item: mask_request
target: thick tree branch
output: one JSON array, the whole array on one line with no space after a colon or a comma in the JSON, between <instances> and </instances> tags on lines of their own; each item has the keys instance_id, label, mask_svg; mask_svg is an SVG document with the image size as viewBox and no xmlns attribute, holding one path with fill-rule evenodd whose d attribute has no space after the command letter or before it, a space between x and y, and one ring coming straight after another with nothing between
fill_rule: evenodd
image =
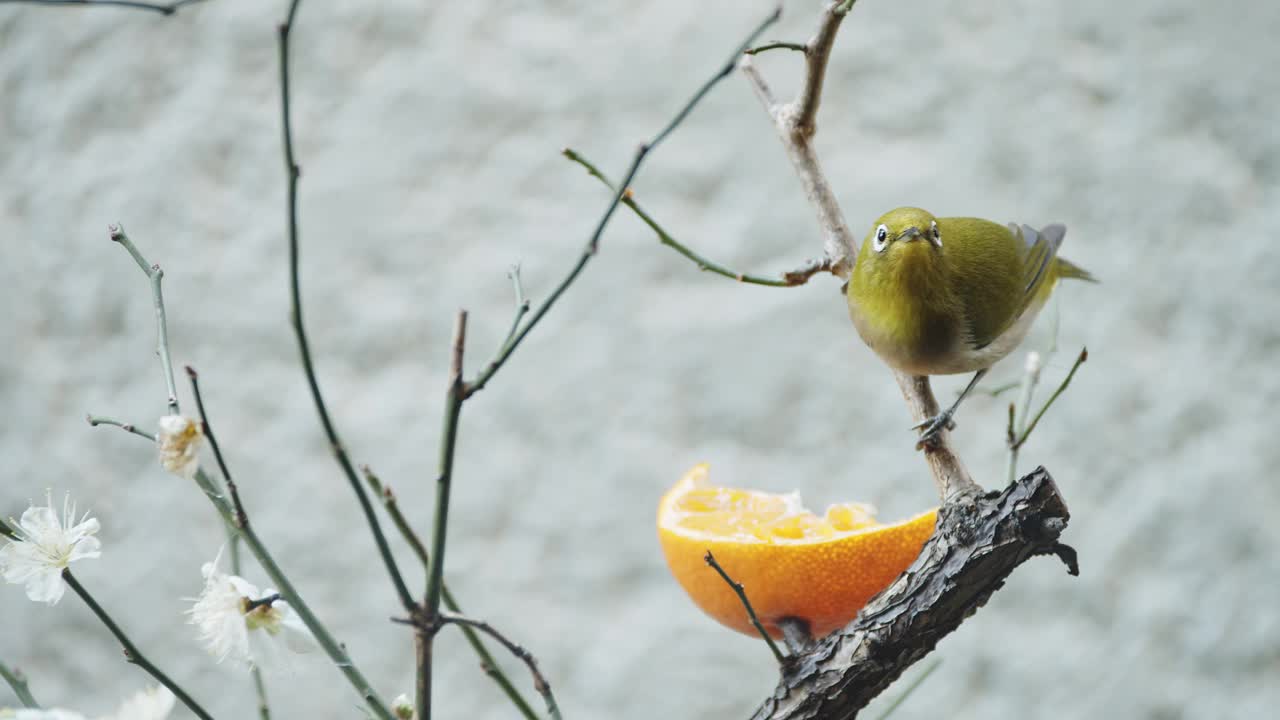
<instances>
[{"instance_id":1,"label":"thick tree branch","mask_svg":"<svg viewBox=\"0 0 1280 720\"><path fill-rule=\"evenodd\" d=\"M752 720L835 720L856 718L857 713L912 664L934 649L935 645L988 600L1016 567L1033 556L1051 554L1061 558L1072 575L1079 574L1074 550L1057 541L1069 518L1067 507L1048 472L1040 468L1000 492L958 499L943 506L937 530L912 566L862 610L858 617L844 629L819 641L812 651L789 662L775 692L757 710Z\"/></svg>"}]
</instances>

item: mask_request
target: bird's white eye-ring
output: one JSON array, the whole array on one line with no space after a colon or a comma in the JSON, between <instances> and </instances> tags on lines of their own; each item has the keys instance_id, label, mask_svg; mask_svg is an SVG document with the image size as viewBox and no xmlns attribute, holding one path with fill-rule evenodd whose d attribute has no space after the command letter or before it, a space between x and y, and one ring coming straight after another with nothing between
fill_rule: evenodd
<instances>
[{"instance_id":1,"label":"bird's white eye-ring","mask_svg":"<svg viewBox=\"0 0 1280 720\"><path fill-rule=\"evenodd\" d=\"M875 237L873 241L873 249L877 252L883 252L888 244L888 229L886 225L882 224L877 227Z\"/></svg>"},{"instance_id":2,"label":"bird's white eye-ring","mask_svg":"<svg viewBox=\"0 0 1280 720\"><path fill-rule=\"evenodd\" d=\"M942 240L940 230L936 222L937 221L932 221L930 230L931 240L938 248L942 248Z\"/></svg>"}]
</instances>

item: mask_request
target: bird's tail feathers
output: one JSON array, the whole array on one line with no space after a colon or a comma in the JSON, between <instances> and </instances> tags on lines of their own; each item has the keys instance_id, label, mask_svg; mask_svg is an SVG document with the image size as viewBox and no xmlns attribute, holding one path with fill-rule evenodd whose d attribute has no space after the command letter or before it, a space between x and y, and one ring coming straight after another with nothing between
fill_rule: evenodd
<instances>
[{"instance_id":1,"label":"bird's tail feathers","mask_svg":"<svg viewBox=\"0 0 1280 720\"><path fill-rule=\"evenodd\" d=\"M1057 274L1058 278L1072 278L1094 283L1098 283L1098 279L1088 271L1060 256L1056 258L1057 266Z\"/></svg>"}]
</instances>

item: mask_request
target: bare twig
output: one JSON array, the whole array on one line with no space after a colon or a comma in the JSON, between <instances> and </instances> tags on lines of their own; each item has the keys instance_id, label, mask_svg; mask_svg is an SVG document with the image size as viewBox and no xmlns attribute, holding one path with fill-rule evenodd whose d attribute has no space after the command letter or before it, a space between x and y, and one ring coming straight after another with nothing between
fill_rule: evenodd
<instances>
[{"instance_id":1,"label":"bare twig","mask_svg":"<svg viewBox=\"0 0 1280 720\"><path fill-rule=\"evenodd\" d=\"M799 270L783 273L781 279L763 277L736 272L714 262L694 251L674 238L634 201L634 192L623 193L622 204L626 205L647 225L656 233L661 243L671 248L694 263L700 270L713 273L742 283L778 287L792 287L804 284L815 274L824 268L819 267L820 263L814 261ZM607 187L616 192L617 188L597 167L578 152L570 148L565 148L561 153L568 159L584 167L590 175L597 178Z\"/></svg>"},{"instance_id":2,"label":"bare twig","mask_svg":"<svg viewBox=\"0 0 1280 720\"><path fill-rule=\"evenodd\" d=\"M722 579L726 582L738 597L752 623L766 643L779 664L785 663L786 658L763 626L750 603L742 584L734 581L716 560L709 549L704 556L705 562L720 575Z\"/></svg>"},{"instance_id":3,"label":"bare twig","mask_svg":"<svg viewBox=\"0 0 1280 720\"><path fill-rule=\"evenodd\" d=\"M453 613L445 613L440 616L440 621L445 624L453 624L472 627L492 637L528 667L533 679L535 689L543 698L546 705L548 715L554 720L560 720L561 715L549 683L538 668L537 661L529 651L509 639L488 623Z\"/></svg>"},{"instance_id":4,"label":"bare twig","mask_svg":"<svg viewBox=\"0 0 1280 720\"><path fill-rule=\"evenodd\" d=\"M804 52L808 52L808 46L802 43L784 42L772 42L743 51L747 55L756 55L763 52L778 49L785 49L795 51Z\"/></svg>"},{"instance_id":5,"label":"bare twig","mask_svg":"<svg viewBox=\"0 0 1280 720\"><path fill-rule=\"evenodd\" d=\"M299 350L305 376L315 408L332 453L340 467L357 499L374 539L377 549L402 605L411 612L416 605L402 577L372 505L332 421L319 386L303 318L299 271L299 242L297 204L297 192L300 169L293 152L290 104L289 46L291 30L300 0L291 0L286 19L278 28L280 77L284 159L288 178L287 199L291 320Z\"/></svg>"},{"instance_id":6,"label":"bare twig","mask_svg":"<svg viewBox=\"0 0 1280 720\"><path fill-rule=\"evenodd\" d=\"M401 511L395 495L391 488L384 485L380 479L371 469L368 465L362 465L360 469L371 491L382 499L384 508L405 540L424 566L424 572L428 572L430 565L428 552L421 539Z\"/></svg>"},{"instance_id":7,"label":"bare twig","mask_svg":"<svg viewBox=\"0 0 1280 720\"><path fill-rule=\"evenodd\" d=\"M1032 350L1026 357L1019 401L1020 411L1016 410L1012 402L1009 407L1009 422L1007 430L1008 455L1007 470L1007 482L1011 483L1015 480L1019 446L1016 441L1018 434L1025 430L1030 413L1030 407L1041 368L1040 354Z\"/></svg>"},{"instance_id":8,"label":"bare twig","mask_svg":"<svg viewBox=\"0 0 1280 720\"><path fill-rule=\"evenodd\" d=\"M167 333L167 325L161 288L163 272L159 266L149 264L124 231L120 224L110 227L111 239L124 247L147 276L150 282L157 319L157 354L160 359L168 393L168 413L179 414L179 409ZM227 486L236 507L235 523L245 522L235 486L225 468L215 439L210 434L210 441L227 482ZM229 553L234 574L240 574L240 559L239 536L230 525L227 530ZM259 699L260 715L263 720L270 716L260 669L255 666L251 671ZM88 420L91 425L110 424L155 441L156 436L137 430L133 424L123 424L111 419L89 415ZM201 405L194 373L189 366L187 370L196 393L197 404ZM206 423L205 433L210 432ZM200 411L203 418L202 405Z\"/></svg>"},{"instance_id":9,"label":"bare twig","mask_svg":"<svg viewBox=\"0 0 1280 720\"><path fill-rule=\"evenodd\" d=\"M732 72L737 58L770 26L778 20L782 11L779 6L762 22L734 52L729 61L698 89L676 114L673 119L650 140L639 147L605 211L596 226L579 258L566 276L537 308L519 332L500 348L494 357L474 379L467 383L467 397L483 389L521 343L578 276L596 252L603 232L622 200L626 189L633 181L647 155L663 142L669 134L677 128L694 108L717 83Z\"/></svg>"},{"instance_id":10,"label":"bare twig","mask_svg":"<svg viewBox=\"0 0 1280 720\"><path fill-rule=\"evenodd\" d=\"M197 716L203 720L212 720L211 716L181 687L150 661L140 652L130 639L93 597L79 582L68 568L63 568L61 576L71 588L87 605L122 646L126 660L142 669L170 691Z\"/></svg>"},{"instance_id":11,"label":"bare twig","mask_svg":"<svg viewBox=\"0 0 1280 720\"><path fill-rule=\"evenodd\" d=\"M167 4L143 2L131 0L0 0L0 4L8 3L15 4L21 3L54 6L88 6L117 7L150 11L169 16L185 6L200 3L204 0L180 0Z\"/></svg>"},{"instance_id":12,"label":"bare twig","mask_svg":"<svg viewBox=\"0 0 1280 720\"><path fill-rule=\"evenodd\" d=\"M806 69L803 86L790 111L795 114L790 120L793 130L807 140L813 136L816 131L816 117L821 98L826 71L836 35L842 22L853 3L842 3L836 2L829 5L824 12L823 18L815 35L806 45L805 51Z\"/></svg>"},{"instance_id":13,"label":"bare twig","mask_svg":"<svg viewBox=\"0 0 1280 720\"><path fill-rule=\"evenodd\" d=\"M239 496L237 487L229 471L208 419L199 387L198 374L191 366L186 366L185 370L189 378L201 423L203 432L207 438L227 487L233 505L235 528L242 529L248 527L249 521Z\"/></svg>"},{"instance_id":14,"label":"bare twig","mask_svg":"<svg viewBox=\"0 0 1280 720\"><path fill-rule=\"evenodd\" d=\"M597 251L600 238L647 155L667 138L684 120L714 85L732 72L737 58L766 29L778 19L781 11L778 7L734 52L730 58L650 141L640 146L607 208L597 224L577 262L523 325L516 323L519 329L509 335L494 357L471 382L464 381L462 363L465 340L466 312L460 310L455 326L449 387L445 405L445 419L442 434L432 543L426 597L422 608L409 608L413 623L418 629L416 635L417 676L416 693L419 720L431 720L431 683L434 630L441 616L439 608L442 596L444 555L453 460L461 406L470 396L482 389L507 361L522 342L579 275Z\"/></svg>"},{"instance_id":15,"label":"bare twig","mask_svg":"<svg viewBox=\"0 0 1280 720\"><path fill-rule=\"evenodd\" d=\"M179 407L173 369L168 347L167 328L161 285L163 277L163 271L159 265L148 263L128 237L122 225L117 224L109 227L110 238L124 247L147 276L150 282L157 325L157 354L160 359L168 393L168 413L179 414Z\"/></svg>"},{"instance_id":16,"label":"bare twig","mask_svg":"<svg viewBox=\"0 0 1280 720\"><path fill-rule=\"evenodd\" d=\"M853 266L856 243L848 228L838 203L813 150L811 140L816 130L815 118L819 103L827 64L837 31L845 15L834 1L824 9L817 32L805 49L806 72L802 89L793 102L780 105L748 55L743 55L739 65L775 124L778 133L802 183L805 193L817 215L824 237L825 253L834 274L847 278Z\"/></svg>"},{"instance_id":17,"label":"bare twig","mask_svg":"<svg viewBox=\"0 0 1280 720\"><path fill-rule=\"evenodd\" d=\"M310 608L257 535L252 526L247 525L239 530L235 529L235 509L209 476L200 467L195 473L195 481L222 517L226 525L239 535L282 596L316 639L321 648L352 685L380 720L395 720L383 701L353 662L347 653L343 644L337 641ZM0 520L0 530L5 525Z\"/></svg>"},{"instance_id":18,"label":"bare twig","mask_svg":"<svg viewBox=\"0 0 1280 720\"><path fill-rule=\"evenodd\" d=\"M85 416L87 421L91 426L108 425L118 427L125 431L147 439L153 442L157 441L155 435L138 429L135 424L124 422L107 417L89 414Z\"/></svg>"},{"instance_id":19,"label":"bare twig","mask_svg":"<svg viewBox=\"0 0 1280 720\"><path fill-rule=\"evenodd\" d=\"M402 513L393 490L387 486L365 465L360 468L372 491L381 498L386 510L421 562L426 573L430 572L429 554L425 546ZM504 692L527 720L538 720L535 712L497 663L474 629L462 626L463 634L477 656L484 671ZM456 613L463 612L450 590L447 583L442 580L441 585L442 604L449 610Z\"/></svg>"},{"instance_id":20,"label":"bare twig","mask_svg":"<svg viewBox=\"0 0 1280 720\"><path fill-rule=\"evenodd\" d=\"M420 720L431 720L432 651L435 634L432 628L440 614L440 606L443 583L443 566L447 533L448 512L459 417L462 405L466 398L466 384L463 378L463 363L465 348L467 314L465 310L459 310L456 316L451 347L451 357L448 389L446 393L444 424L441 435L433 526L432 545L429 560L425 600L421 612L425 620L416 635L417 665L416 704Z\"/></svg>"},{"instance_id":21,"label":"bare twig","mask_svg":"<svg viewBox=\"0 0 1280 720\"><path fill-rule=\"evenodd\" d=\"M0 675L10 687L24 708L36 709L40 707L31 692L25 675L18 669L9 667L0 661Z\"/></svg>"},{"instance_id":22,"label":"bare twig","mask_svg":"<svg viewBox=\"0 0 1280 720\"><path fill-rule=\"evenodd\" d=\"M524 294L520 272L520 264L514 264L508 272L508 277L512 280L516 306L516 311L510 328L504 340L504 344L511 342L520 327L520 323L531 308L531 304Z\"/></svg>"},{"instance_id":23,"label":"bare twig","mask_svg":"<svg viewBox=\"0 0 1280 720\"><path fill-rule=\"evenodd\" d=\"M451 357L444 426L442 433L439 457L439 467L431 552L425 604L429 616L438 612L443 574L443 563L447 533L448 508L457 433L457 425L462 403L465 399L465 384L463 378L463 364L466 335L467 314L465 310L459 310L456 316L451 347Z\"/></svg>"},{"instance_id":24,"label":"bare twig","mask_svg":"<svg viewBox=\"0 0 1280 720\"><path fill-rule=\"evenodd\" d=\"M1063 381L1042 407L1013 445L1013 449L1019 449L1025 443L1040 420L1061 394L1065 391L1078 369L1088 358L1087 348L1083 348L1073 364L1069 372Z\"/></svg>"},{"instance_id":25,"label":"bare twig","mask_svg":"<svg viewBox=\"0 0 1280 720\"><path fill-rule=\"evenodd\" d=\"M324 652L349 681L379 720L395 720L386 705L352 661L342 644L336 640L310 608L275 561L252 527L246 522L237 530L237 510L220 487L199 467L194 478L196 483L222 517L232 543L238 538L242 539L276 587L315 638ZM100 416L88 416L91 425L105 424L119 427L155 443L156 437L138 430L131 424ZM260 712L265 718L265 692L259 692Z\"/></svg>"}]
</instances>

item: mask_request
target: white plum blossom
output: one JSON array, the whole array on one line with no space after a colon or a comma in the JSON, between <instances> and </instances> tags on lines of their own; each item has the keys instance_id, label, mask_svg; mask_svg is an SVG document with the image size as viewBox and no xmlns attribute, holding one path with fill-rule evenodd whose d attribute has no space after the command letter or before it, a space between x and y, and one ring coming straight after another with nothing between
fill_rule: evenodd
<instances>
[{"instance_id":1,"label":"white plum blossom","mask_svg":"<svg viewBox=\"0 0 1280 720\"><path fill-rule=\"evenodd\" d=\"M24 584L27 595L32 601L56 604L65 592L65 583L60 573L72 562L85 558L96 558L100 556L100 541L93 536L100 528L99 521L85 514L77 523L75 508L68 495L64 499L61 519L55 510L50 492L47 496L48 506L37 507L33 505L26 510L13 528L17 536L0 549L0 574L7 583Z\"/></svg>"},{"instance_id":2,"label":"white plum blossom","mask_svg":"<svg viewBox=\"0 0 1280 720\"><path fill-rule=\"evenodd\" d=\"M206 586L189 611L190 623L198 626L200 639L205 648L221 662L229 658L252 667L261 665L268 656L278 656L280 644L296 653L307 653L315 648L314 638L290 606L271 589L261 590L241 577L224 573L218 569L221 553L217 559L201 567Z\"/></svg>"},{"instance_id":3,"label":"white plum blossom","mask_svg":"<svg viewBox=\"0 0 1280 720\"><path fill-rule=\"evenodd\" d=\"M160 463L165 470L186 479L193 478L198 468L198 454L203 435L200 423L190 418L179 415L166 415L159 418L157 440Z\"/></svg>"},{"instance_id":4,"label":"white plum blossom","mask_svg":"<svg viewBox=\"0 0 1280 720\"><path fill-rule=\"evenodd\" d=\"M394 716L399 720L413 720L416 716L415 707L406 694L402 693L391 702L391 709Z\"/></svg>"},{"instance_id":5,"label":"white plum blossom","mask_svg":"<svg viewBox=\"0 0 1280 720\"><path fill-rule=\"evenodd\" d=\"M122 703L115 713L101 718L98 720L166 720L175 705L175 696L166 688L157 686L140 691ZM77 712L56 708L48 709L0 709L0 719L7 720L88 720L85 716Z\"/></svg>"}]
</instances>

